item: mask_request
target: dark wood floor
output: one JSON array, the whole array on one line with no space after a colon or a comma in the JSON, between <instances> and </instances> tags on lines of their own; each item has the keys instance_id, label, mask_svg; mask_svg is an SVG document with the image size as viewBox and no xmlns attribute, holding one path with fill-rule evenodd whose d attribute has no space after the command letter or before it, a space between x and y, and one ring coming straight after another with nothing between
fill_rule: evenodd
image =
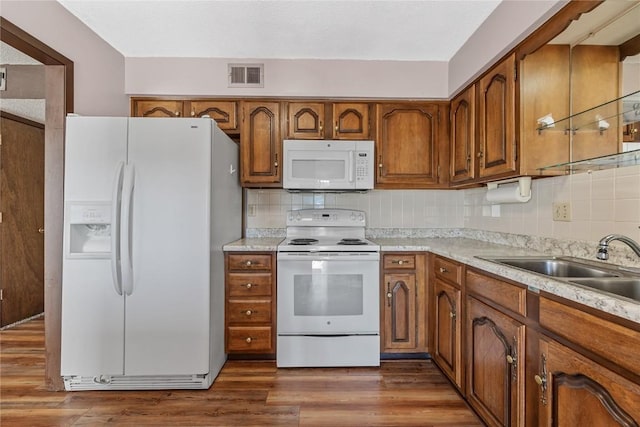
<instances>
[{"instance_id":1,"label":"dark wood floor","mask_svg":"<svg viewBox=\"0 0 640 427\"><path fill-rule=\"evenodd\" d=\"M1 427L18 426L88 426L109 423L116 425L191 426L483 426L431 361L385 361L380 368L350 368L332 369L316 368L294 369L277 369L272 361L228 361L211 389L204 391L82 392L49 392L44 389L44 348L43 319L37 319L0 332L0 423Z\"/></svg>"}]
</instances>

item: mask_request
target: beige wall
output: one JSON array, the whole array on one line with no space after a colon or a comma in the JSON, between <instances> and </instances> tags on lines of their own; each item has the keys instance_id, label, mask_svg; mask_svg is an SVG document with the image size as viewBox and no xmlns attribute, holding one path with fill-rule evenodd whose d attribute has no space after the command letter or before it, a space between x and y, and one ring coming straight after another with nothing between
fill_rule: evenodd
<instances>
[{"instance_id":1,"label":"beige wall","mask_svg":"<svg viewBox=\"0 0 640 427\"><path fill-rule=\"evenodd\" d=\"M26 1L2 0L0 6L2 16L31 35L74 62L74 98L75 112L84 115L128 115L129 109L128 100L124 93L124 57L90 30L56 1Z\"/></svg>"}]
</instances>

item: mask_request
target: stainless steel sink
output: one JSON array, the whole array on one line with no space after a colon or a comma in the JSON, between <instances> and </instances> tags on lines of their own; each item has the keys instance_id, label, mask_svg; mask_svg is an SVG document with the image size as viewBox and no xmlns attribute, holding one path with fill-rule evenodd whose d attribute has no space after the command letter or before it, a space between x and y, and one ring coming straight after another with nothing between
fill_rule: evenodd
<instances>
[{"instance_id":1,"label":"stainless steel sink","mask_svg":"<svg viewBox=\"0 0 640 427\"><path fill-rule=\"evenodd\" d=\"M622 277L615 278L591 278L573 279L568 282L607 292L620 296L632 299L640 302L640 278Z\"/></svg>"},{"instance_id":2,"label":"stainless steel sink","mask_svg":"<svg viewBox=\"0 0 640 427\"><path fill-rule=\"evenodd\" d=\"M589 261L570 257L520 256L522 257L477 257L482 259L534 273L552 277L558 280L627 298L640 302L640 273L621 266L611 265L601 266Z\"/></svg>"},{"instance_id":3,"label":"stainless steel sink","mask_svg":"<svg viewBox=\"0 0 640 427\"><path fill-rule=\"evenodd\" d=\"M620 275L617 272L610 270L575 261L573 259L550 257L513 257L511 258L482 258L494 262L549 276L561 278L585 278L616 277Z\"/></svg>"}]
</instances>

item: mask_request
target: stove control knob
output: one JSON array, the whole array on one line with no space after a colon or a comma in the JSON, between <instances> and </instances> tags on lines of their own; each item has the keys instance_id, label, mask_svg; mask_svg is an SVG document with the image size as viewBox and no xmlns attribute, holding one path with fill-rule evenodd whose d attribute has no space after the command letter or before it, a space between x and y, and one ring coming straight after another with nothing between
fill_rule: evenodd
<instances>
[{"instance_id":1,"label":"stove control knob","mask_svg":"<svg viewBox=\"0 0 640 427\"><path fill-rule=\"evenodd\" d=\"M358 220L361 222L364 222L364 214L360 213L358 216Z\"/></svg>"},{"instance_id":2,"label":"stove control knob","mask_svg":"<svg viewBox=\"0 0 640 427\"><path fill-rule=\"evenodd\" d=\"M351 213L350 217L351 221L355 221L356 219L356 215L355 213Z\"/></svg>"},{"instance_id":3,"label":"stove control knob","mask_svg":"<svg viewBox=\"0 0 640 427\"><path fill-rule=\"evenodd\" d=\"M289 213L289 220L292 221L294 217L293 213Z\"/></svg>"},{"instance_id":4,"label":"stove control knob","mask_svg":"<svg viewBox=\"0 0 640 427\"><path fill-rule=\"evenodd\" d=\"M301 216L299 212L296 217L296 219L297 221L301 221Z\"/></svg>"}]
</instances>

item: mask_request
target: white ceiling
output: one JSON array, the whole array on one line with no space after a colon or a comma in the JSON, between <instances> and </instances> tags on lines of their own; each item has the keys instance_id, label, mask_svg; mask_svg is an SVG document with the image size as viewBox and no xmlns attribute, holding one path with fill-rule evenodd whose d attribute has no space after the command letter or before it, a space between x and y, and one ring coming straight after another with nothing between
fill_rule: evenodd
<instances>
[{"instance_id":1,"label":"white ceiling","mask_svg":"<svg viewBox=\"0 0 640 427\"><path fill-rule=\"evenodd\" d=\"M286 0L57 0L66 8L112 46L126 57L170 57L320 59L389 60L408 61L449 61L466 41L499 4L501 0Z\"/></svg>"}]
</instances>

